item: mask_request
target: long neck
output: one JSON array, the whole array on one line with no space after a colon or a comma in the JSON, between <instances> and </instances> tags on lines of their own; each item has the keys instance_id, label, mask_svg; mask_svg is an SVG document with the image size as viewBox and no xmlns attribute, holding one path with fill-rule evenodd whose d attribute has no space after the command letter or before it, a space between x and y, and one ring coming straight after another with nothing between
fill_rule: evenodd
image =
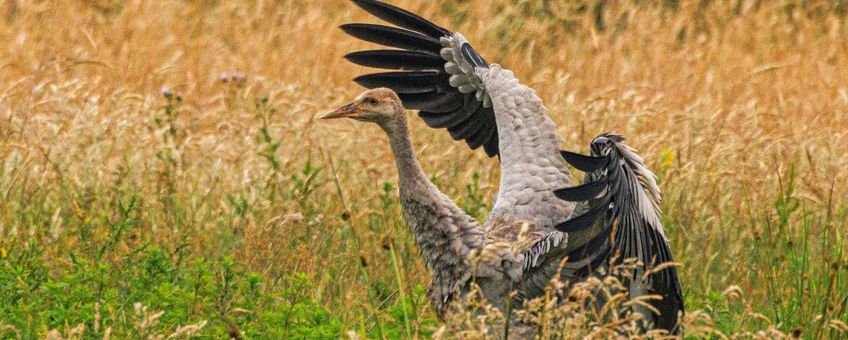
<instances>
[{"instance_id":1,"label":"long neck","mask_svg":"<svg viewBox=\"0 0 848 340\"><path fill-rule=\"evenodd\" d=\"M409 136L407 121L405 115L398 115L396 119L382 126L386 132L389 140L389 143L393 153L398 171L399 179L401 188L416 189L418 185L429 186L430 182L417 160ZM433 193L425 192L420 194L430 195Z\"/></svg>"},{"instance_id":2,"label":"long neck","mask_svg":"<svg viewBox=\"0 0 848 340\"><path fill-rule=\"evenodd\" d=\"M397 164L399 179L399 191L404 213L416 238L417 243L424 256L427 266L432 269L431 298L439 313L443 313L451 299L456 298L472 273L465 261L466 256L473 250L483 247L485 235L478 222L465 213L427 178L416 159L410 140L405 116L401 114L393 121L381 125L386 132Z\"/></svg>"}]
</instances>

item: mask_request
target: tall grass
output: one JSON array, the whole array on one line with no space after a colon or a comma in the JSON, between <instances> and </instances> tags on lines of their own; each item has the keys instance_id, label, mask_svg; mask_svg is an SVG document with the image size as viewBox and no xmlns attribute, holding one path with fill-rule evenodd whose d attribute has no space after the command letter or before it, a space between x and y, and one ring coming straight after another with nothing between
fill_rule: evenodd
<instances>
[{"instance_id":1,"label":"tall grass","mask_svg":"<svg viewBox=\"0 0 848 340\"><path fill-rule=\"evenodd\" d=\"M0 4L0 170L0 338L182 336L300 338L447 336L481 323L437 322L424 296L427 275L396 198L396 174L384 136L373 125L317 123L313 117L346 101L360 91L348 79L365 71L342 61L340 56L368 45L344 36L336 27L344 22L373 20L346 1L161 1L119 0L44 2L12 0ZM593 136L611 129L625 135L662 177L664 223L680 268L691 334L770 336L782 333L810 338L843 336L848 329L848 202L848 31L845 1L447 1L401 0L393 2L463 33L487 59L510 67L524 83L538 89L565 140L564 148L582 150ZM498 164L412 119L413 140L425 170L443 190L471 214L483 218L497 188Z\"/></svg>"}]
</instances>

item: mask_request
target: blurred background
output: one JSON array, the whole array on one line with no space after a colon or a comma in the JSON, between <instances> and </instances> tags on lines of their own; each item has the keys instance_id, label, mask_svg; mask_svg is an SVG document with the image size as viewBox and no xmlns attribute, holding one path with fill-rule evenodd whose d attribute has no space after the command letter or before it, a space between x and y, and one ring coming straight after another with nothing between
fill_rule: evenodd
<instances>
[{"instance_id":1,"label":"blurred background","mask_svg":"<svg viewBox=\"0 0 848 340\"><path fill-rule=\"evenodd\" d=\"M439 323L424 294L428 276L411 234L400 215L394 164L383 133L371 125L316 121L314 116L344 104L361 91L350 79L367 71L344 61L341 56L370 46L344 35L337 27L348 22L378 22L346 0L34 1L0 1L0 235L0 337L41 338L51 336L91 338L204 335L214 337L280 338L403 337L407 327L420 337L463 331L463 324ZM584 152L593 137L610 129L626 136L660 178L665 228L680 268L691 334L766 336L843 337L848 330L848 201L848 1L782 0L683 1L525 0L397 0L392 3L465 35L484 57L513 70L522 82L538 90L566 142L561 147ZM484 220L497 189L498 163L411 118L411 132L418 156L433 182L471 214Z\"/></svg>"}]
</instances>

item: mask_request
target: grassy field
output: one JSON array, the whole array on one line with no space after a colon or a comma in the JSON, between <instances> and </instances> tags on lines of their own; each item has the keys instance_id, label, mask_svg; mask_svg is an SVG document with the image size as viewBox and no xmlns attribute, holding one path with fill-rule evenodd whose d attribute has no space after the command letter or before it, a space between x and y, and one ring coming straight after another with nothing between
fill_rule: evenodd
<instances>
[{"instance_id":1,"label":"grassy field","mask_svg":"<svg viewBox=\"0 0 848 340\"><path fill-rule=\"evenodd\" d=\"M349 79L366 71L342 61L342 55L367 46L336 29L342 22L374 21L347 1L124 0L59 1L0 0L0 237L0 338L91 338L190 337L297 338L475 336L476 320L438 322L424 295L428 275L397 203L396 173L384 135L373 125L316 121L314 116L340 105L361 91ZM665 226L680 266L690 336L842 338L848 327L848 1L673 1L400 0L394 2L463 33L485 57L514 70L520 80L538 90L565 140L564 148L584 151L592 137L609 129L626 135L660 177ZM413 140L424 168L441 189L482 220L497 189L498 163L412 118Z\"/></svg>"}]
</instances>

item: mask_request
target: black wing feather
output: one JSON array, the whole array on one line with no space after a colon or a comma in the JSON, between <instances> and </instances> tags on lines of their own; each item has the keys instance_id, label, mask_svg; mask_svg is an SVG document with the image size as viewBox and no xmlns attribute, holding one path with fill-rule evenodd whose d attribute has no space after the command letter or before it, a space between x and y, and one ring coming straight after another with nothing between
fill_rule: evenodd
<instances>
[{"instance_id":1,"label":"black wing feather","mask_svg":"<svg viewBox=\"0 0 848 340\"><path fill-rule=\"evenodd\" d=\"M471 94L465 96L463 106L454 111L443 113L436 113L424 111L419 112L419 116L423 119L428 126L432 128L449 128L461 123L473 115L474 115L478 108L482 106L482 102L477 101Z\"/></svg>"},{"instance_id":2,"label":"black wing feather","mask_svg":"<svg viewBox=\"0 0 848 340\"><path fill-rule=\"evenodd\" d=\"M433 93L413 94L405 94L399 93L398 95L405 107L410 109L427 111L437 113L449 112L458 109L462 104L462 95L458 93L450 95L445 95L441 93L431 92Z\"/></svg>"},{"instance_id":3,"label":"black wing feather","mask_svg":"<svg viewBox=\"0 0 848 340\"><path fill-rule=\"evenodd\" d=\"M472 137L477 131L481 126L485 124L485 118L476 115L472 115L467 119L453 126L448 128L448 131L454 140L466 139Z\"/></svg>"},{"instance_id":4,"label":"black wing feather","mask_svg":"<svg viewBox=\"0 0 848 340\"><path fill-rule=\"evenodd\" d=\"M388 26L369 24L364 24L356 23L339 26L344 32L354 37L365 41L396 48L413 51L424 52L438 56L439 52L442 47L438 39L435 39L419 33Z\"/></svg>"},{"instance_id":5,"label":"black wing feather","mask_svg":"<svg viewBox=\"0 0 848 340\"><path fill-rule=\"evenodd\" d=\"M352 0L356 5L375 16L385 21L401 27L420 32L434 38L438 38L450 34L450 32L417 15L403 9L382 2L370 0Z\"/></svg>"},{"instance_id":6,"label":"black wing feather","mask_svg":"<svg viewBox=\"0 0 848 340\"><path fill-rule=\"evenodd\" d=\"M422 71L414 72L389 72L363 75L354 79L354 82L364 87L369 88L387 87L393 90L400 95L403 94L416 94L433 93L450 86L440 74L434 72Z\"/></svg>"},{"instance_id":7,"label":"black wing feather","mask_svg":"<svg viewBox=\"0 0 848 340\"><path fill-rule=\"evenodd\" d=\"M587 212L581 215L568 220L555 226L558 230L566 233L582 231L591 226L600 218L606 215L606 213L609 209L608 206L612 197L608 195L603 198L600 203L599 203Z\"/></svg>"},{"instance_id":8,"label":"black wing feather","mask_svg":"<svg viewBox=\"0 0 848 340\"><path fill-rule=\"evenodd\" d=\"M487 155L499 155L499 139L498 134L496 129L493 129L491 137L490 136L489 141L484 144L484 149Z\"/></svg>"},{"instance_id":9,"label":"black wing feather","mask_svg":"<svg viewBox=\"0 0 848 340\"><path fill-rule=\"evenodd\" d=\"M351 53L345 57L355 64L369 67L409 71L390 75L382 74L359 77L354 81L368 88L387 87L397 91L406 108L423 111L418 114L430 127L447 129L454 140L464 139L471 149L483 147L488 156L493 157L499 153L497 128L493 109L483 107L473 94L463 94L449 84L449 75L444 68L445 61L440 54L442 47L440 38L454 36L451 32L409 11L376 0L351 0L358 6L375 16L398 27L369 24L348 24L340 26L344 32L359 39L389 47L402 49L400 51L380 50ZM488 67L488 62L468 44L463 44L460 49L463 59L478 67ZM420 71L434 70L437 75L419 75Z\"/></svg>"},{"instance_id":10,"label":"black wing feather","mask_svg":"<svg viewBox=\"0 0 848 340\"><path fill-rule=\"evenodd\" d=\"M465 139L467 144L471 149L475 149L481 146L488 141L491 135L496 128L489 125L495 123L484 119L480 119L479 128L477 128L473 135Z\"/></svg>"},{"instance_id":11,"label":"black wing feather","mask_svg":"<svg viewBox=\"0 0 848 340\"><path fill-rule=\"evenodd\" d=\"M497 143L497 128L494 121L490 120L484 120L483 124L473 138L480 143L477 145L473 145L469 144L469 148L475 149L480 146L484 146L484 150L488 150L485 146L494 139L494 142Z\"/></svg>"},{"instance_id":12,"label":"black wing feather","mask_svg":"<svg viewBox=\"0 0 848 340\"><path fill-rule=\"evenodd\" d=\"M594 172L600 169L608 164L608 158L604 157L596 157L583 155L563 150L561 153L562 157L570 164L578 170L583 172L590 173Z\"/></svg>"},{"instance_id":13,"label":"black wing feather","mask_svg":"<svg viewBox=\"0 0 848 340\"><path fill-rule=\"evenodd\" d=\"M568 262L573 263L581 261L597 253L601 256L607 256L609 252L605 249L602 249L602 247L608 246L610 241L607 233L600 232L588 242L586 244L569 254Z\"/></svg>"},{"instance_id":14,"label":"black wing feather","mask_svg":"<svg viewBox=\"0 0 848 340\"><path fill-rule=\"evenodd\" d=\"M597 256L589 263L574 273L581 277L588 275L606 261L615 256L619 262L627 258L637 257L643 264L643 271L647 272L651 267L674 261L667 241L660 231L661 226L654 226L639 213L637 192L642 188L634 171L626 161L619 159L618 152L611 152L605 157L594 157L563 151L562 156L577 169L598 175L604 169L606 173L581 186L557 190L555 196L570 201L590 201L592 206L590 211L557 225L558 230L569 232L583 230L604 218L604 228L585 245L577 249L569 255L569 263L575 263L585 259L589 256ZM676 335L678 331L678 313L684 311L684 306L677 269L672 266L658 271L649 276L646 283L651 293L662 296L662 300L649 302L661 313L652 316L656 327L665 329ZM611 237L614 223L617 229L613 243L608 247L603 247L603 242ZM597 205L593 200L606 189L607 191Z\"/></svg>"},{"instance_id":15,"label":"black wing feather","mask_svg":"<svg viewBox=\"0 0 848 340\"><path fill-rule=\"evenodd\" d=\"M443 72L444 61L441 57L426 53L414 51L394 50L374 50L368 51L353 52L343 57L353 63L363 66L376 68L402 70L413 70L417 71L424 70L430 70L439 72Z\"/></svg>"},{"instance_id":16,"label":"black wing feather","mask_svg":"<svg viewBox=\"0 0 848 340\"><path fill-rule=\"evenodd\" d=\"M477 52L472 48L470 44L466 43L461 46L460 49L464 59L471 62L472 65L480 67L488 67L489 63Z\"/></svg>"},{"instance_id":17,"label":"black wing feather","mask_svg":"<svg viewBox=\"0 0 848 340\"><path fill-rule=\"evenodd\" d=\"M561 189L554 191L555 196L563 200L574 202L588 201L597 197L603 190L607 188L607 184L604 178L578 186Z\"/></svg>"}]
</instances>

